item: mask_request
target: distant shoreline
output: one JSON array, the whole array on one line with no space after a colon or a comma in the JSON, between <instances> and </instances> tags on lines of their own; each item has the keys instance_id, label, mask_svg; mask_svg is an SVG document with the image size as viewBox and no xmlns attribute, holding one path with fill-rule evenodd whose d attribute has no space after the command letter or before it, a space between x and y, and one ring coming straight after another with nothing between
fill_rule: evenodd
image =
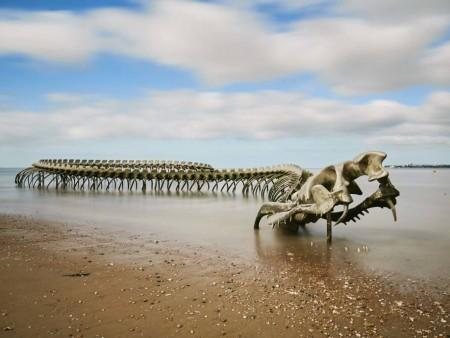
<instances>
[{"instance_id":1,"label":"distant shoreline","mask_svg":"<svg viewBox=\"0 0 450 338\"><path fill-rule=\"evenodd\" d=\"M406 165L387 165L384 167L389 168L408 168L414 169L418 168L423 169L421 168L436 169L450 169L450 164L439 164L435 165L429 164L408 164Z\"/></svg>"}]
</instances>

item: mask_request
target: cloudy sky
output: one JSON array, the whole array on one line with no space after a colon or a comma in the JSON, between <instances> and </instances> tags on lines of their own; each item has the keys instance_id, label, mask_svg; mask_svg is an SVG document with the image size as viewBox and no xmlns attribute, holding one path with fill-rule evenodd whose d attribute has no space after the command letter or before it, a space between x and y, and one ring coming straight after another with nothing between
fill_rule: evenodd
<instances>
[{"instance_id":1,"label":"cloudy sky","mask_svg":"<svg viewBox=\"0 0 450 338\"><path fill-rule=\"evenodd\" d=\"M24 166L39 158L174 159L208 162L216 166L250 166L280 163L295 163L308 167L317 167L352 158L361 151L374 149L389 152L388 163L450 163L450 0L342 0L232 0L210 1L166 0L160 1L90 0L1 0L0 5L0 166Z\"/></svg>"}]
</instances>

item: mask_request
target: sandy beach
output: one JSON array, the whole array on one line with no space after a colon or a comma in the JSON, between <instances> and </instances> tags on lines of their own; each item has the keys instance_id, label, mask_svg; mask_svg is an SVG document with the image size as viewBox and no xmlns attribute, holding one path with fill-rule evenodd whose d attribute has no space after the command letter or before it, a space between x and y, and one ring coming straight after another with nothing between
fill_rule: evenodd
<instances>
[{"instance_id":1,"label":"sandy beach","mask_svg":"<svg viewBox=\"0 0 450 338\"><path fill-rule=\"evenodd\" d=\"M324 263L303 261L290 252L286 253L284 263L251 265L207 249L167 242L151 236L127 236L121 233L107 232L88 225L82 227L19 216L1 215L0 220L0 324L2 337L123 337L127 336L150 337L192 336L199 337L229 336L234 337L319 337L323 336L392 337L446 337L450 333L449 300L448 286L429 287L411 279L407 285L373 274L361 271L350 262L330 266Z\"/></svg>"}]
</instances>

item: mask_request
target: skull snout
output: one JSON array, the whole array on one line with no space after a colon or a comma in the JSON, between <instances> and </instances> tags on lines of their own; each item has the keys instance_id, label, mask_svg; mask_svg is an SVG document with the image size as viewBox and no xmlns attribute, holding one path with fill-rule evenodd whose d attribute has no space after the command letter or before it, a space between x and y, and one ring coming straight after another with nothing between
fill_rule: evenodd
<instances>
[{"instance_id":1,"label":"skull snout","mask_svg":"<svg viewBox=\"0 0 450 338\"><path fill-rule=\"evenodd\" d=\"M371 170L368 170L368 181L372 181L381 179L382 178L387 177L389 174L385 168L381 166L379 168L374 166L375 167L368 168Z\"/></svg>"},{"instance_id":2,"label":"skull snout","mask_svg":"<svg viewBox=\"0 0 450 338\"><path fill-rule=\"evenodd\" d=\"M388 177L389 173L388 172L384 167L382 163L386 157L386 153L377 152L373 152L368 154L366 158L367 162L365 171L368 176L368 181L378 180L385 177Z\"/></svg>"}]
</instances>

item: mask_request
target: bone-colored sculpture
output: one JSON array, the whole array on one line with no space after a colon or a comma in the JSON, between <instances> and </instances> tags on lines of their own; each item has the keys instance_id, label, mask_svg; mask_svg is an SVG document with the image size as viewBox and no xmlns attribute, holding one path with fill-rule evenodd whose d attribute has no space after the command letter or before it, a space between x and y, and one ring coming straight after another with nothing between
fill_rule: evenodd
<instances>
[{"instance_id":1,"label":"bone-colored sculpture","mask_svg":"<svg viewBox=\"0 0 450 338\"><path fill-rule=\"evenodd\" d=\"M16 174L15 183L20 187L24 186L42 188L50 187L94 190L125 189L125 184L129 190L141 188L144 192L148 189L154 190L197 191L205 190L234 192L240 186L243 194L267 195L270 202L263 203L256 217L254 228L258 230L261 219L266 216L272 217L272 223L285 225L295 229L308 223L316 222L322 218L327 219L329 236L331 241L331 222L344 223L354 221L374 207L390 208L396 221L396 197L400 195L388 178L389 174L382 164L387 154L375 151L360 154L353 160L326 167L315 175L295 165L283 165L271 167L244 169L215 169L210 165L194 162L162 161L74 160L63 159L41 160ZM369 181L378 180L379 189L355 207L348 209L353 201L351 194L361 195L362 192L354 180L363 175L368 176ZM343 211L336 211L335 207L342 205Z\"/></svg>"}]
</instances>

